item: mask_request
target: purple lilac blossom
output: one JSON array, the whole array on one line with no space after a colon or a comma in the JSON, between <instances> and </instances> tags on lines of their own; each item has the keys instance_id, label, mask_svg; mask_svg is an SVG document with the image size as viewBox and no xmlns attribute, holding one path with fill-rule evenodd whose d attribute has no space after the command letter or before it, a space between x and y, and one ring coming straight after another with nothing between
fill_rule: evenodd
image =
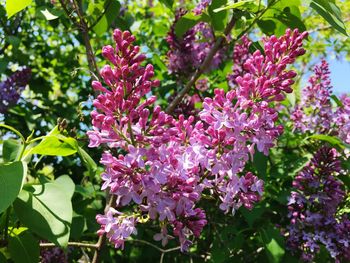
<instances>
[{"instance_id":1,"label":"purple lilac blossom","mask_svg":"<svg viewBox=\"0 0 350 263\"><path fill-rule=\"evenodd\" d=\"M332 257L337 262L344 262L350 260L350 220L345 216L338 218L336 216L337 209L344 200L345 194L343 188L343 184L337 177L342 172L340 160L340 156L334 148L322 147L314 156L310 162L295 178L293 182L293 186L296 190L291 193L288 204L290 224L287 228L287 246L294 254L301 254L301 260L308 262L312 262L315 256L320 250L320 245L324 245Z\"/></svg>"},{"instance_id":2,"label":"purple lilac blossom","mask_svg":"<svg viewBox=\"0 0 350 263\"><path fill-rule=\"evenodd\" d=\"M250 172L245 172L245 165L256 150L267 154L283 130L283 126L276 126L278 115L276 111L269 103L280 100L284 92L291 92L292 79L296 74L292 71L285 70L287 64L293 63L296 58L304 53L302 42L308 33L287 30L285 35L279 38L273 36L264 40L266 57L257 51L246 62L247 73L242 77L237 77L237 88L226 93L220 89L216 89L214 98L204 98L202 110L198 113L199 119L181 114L175 118L163 112L159 106L155 106L156 96L149 96L151 89L159 85L159 81L153 79L154 73L152 65L141 66L145 59L145 55L139 54L140 48L133 45L135 38L129 32L116 29L113 34L116 47L104 46L101 54L114 65L105 65L100 72L105 84L110 88L105 88L100 81L92 81L93 90L101 92L93 102L95 109L91 113L93 130L86 132L90 140L89 147L98 147L102 145L111 150L103 153L101 163L106 167L102 177L104 189L116 196L116 202L106 215L97 215L97 220L101 227L99 234L106 234L107 238L118 248L123 248L124 242L129 236L136 233L136 225L143 222L140 217L148 216L150 220L159 222L162 227L159 235L153 237L166 245L170 233L179 240L182 252L189 249L191 236L198 237L207 222L205 211L198 206L203 194L211 194L221 202L220 209L227 213L234 213L242 205L249 209L260 200L263 193L263 182ZM134 207L133 212L118 212L125 206ZM116 150L125 154L116 155L111 154Z\"/></svg>"},{"instance_id":3,"label":"purple lilac blossom","mask_svg":"<svg viewBox=\"0 0 350 263\"><path fill-rule=\"evenodd\" d=\"M40 253L40 263L58 263L56 262L64 263L68 263L68 257L67 253L64 252L62 248L58 247L54 247L52 248L41 248Z\"/></svg>"},{"instance_id":4,"label":"purple lilac blossom","mask_svg":"<svg viewBox=\"0 0 350 263\"><path fill-rule=\"evenodd\" d=\"M328 134L337 136L346 143L350 144L350 97L346 95L342 95L340 98L342 105L333 106L331 102L332 90L329 67L327 62L324 59L319 65L314 66L314 75L311 76L309 80L309 85L302 90L302 98L300 104L297 104L291 116L295 130L305 133L313 133Z\"/></svg>"},{"instance_id":5,"label":"purple lilac blossom","mask_svg":"<svg viewBox=\"0 0 350 263\"><path fill-rule=\"evenodd\" d=\"M331 123L333 116L332 106L330 98L332 91L329 68L327 63L324 59L320 64L314 67L314 75L309 78L309 85L302 90L302 96L300 105L297 106L291 117L294 122L295 128L303 132L320 133L325 133L331 129Z\"/></svg>"},{"instance_id":6,"label":"purple lilac blossom","mask_svg":"<svg viewBox=\"0 0 350 263\"><path fill-rule=\"evenodd\" d=\"M175 20L166 39L170 49L167 54L168 60L168 68L170 73L183 77L187 77L197 69L203 62L214 44L214 36L209 24L202 22L199 23L185 33L182 37L178 37L175 32L175 23L187 12L180 8L176 13ZM211 65L208 69L209 71L218 67L225 56L225 50L221 48L214 56Z\"/></svg>"},{"instance_id":7,"label":"purple lilac blossom","mask_svg":"<svg viewBox=\"0 0 350 263\"><path fill-rule=\"evenodd\" d=\"M17 71L9 77L4 81L0 83L0 113L6 113L10 107L14 106L20 98L20 94L23 90L27 84L31 76L31 71L28 67L24 69L20 70Z\"/></svg>"}]
</instances>

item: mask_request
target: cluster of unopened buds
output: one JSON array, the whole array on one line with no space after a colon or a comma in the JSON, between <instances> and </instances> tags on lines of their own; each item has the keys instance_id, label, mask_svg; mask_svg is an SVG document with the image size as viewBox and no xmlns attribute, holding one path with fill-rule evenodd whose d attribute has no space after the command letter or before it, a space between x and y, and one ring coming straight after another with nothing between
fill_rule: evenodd
<instances>
[{"instance_id":1,"label":"cluster of unopened buds","mask_svg":"<svg viewBox=\"0 0 350 263\"><path fill-rule=\"evenodd\" d=\"M350 221L345 215L341 216L337 216L337 211L340 205L344 200L346 195L343 184L337 177L343 172L341 166L340 155L334 148L322 147L314 156L310 162L295 178L292 186L296 189L291 194L288 205L289 212L290 224L285 232L287 239L287 246L292 252L301 254L301 260L308 262L313 262L315 255L318 254L322 245L327 249L330 255L337 262L348 262L350 259Z\"/></svg>"},{"instance_id":2,"label":"cluster of unopened buds","mask_svg":"<svg viewBox=\"0 0 350 263\"><path fill-rule=\"evenodd\" d=\"M284 97L284 92L292 92L291 85L296 74L285 67L305 52L301 44L307 34L289 30L280 38L272 37L264 39L266 56L257 51L251 55L244 65L246 71L244 75L237 77L235 89L228 92L216 88L214 98L205 98L197 122L193 116L185 117L181 114L177 119L162 111L160 107L155 105L156 97L151 96L151 88L159 86L159 82L151 79L154 74L152 65L141 66L145 59L145 55L139 53L140 48L134 45L135 38L129 32L116 29L113 35L116 46L105 46L102 50L103 56L112 63L112 67L107 65L102 68L101 75L108 88L94 80L92 84L94 89L101 92L92 103L96 109L91 113L93 129L87 133L90 139L89 147L98 147L102 144L111 150L103 154L101 161L105 168L102 178L103 186L116 200L106 214L96 216L101 228L98 234L105 235L118 249L130 235L137 233L136 226L150 220L160 225L160 233L154 235L155 240L161 241L164 246L169 238L176 237L179 241L183 252L192 244L192 236L198 237L207 223L205 211L199 205L204 195L210 195L220 201L220 209L227 213L233 213L242 206L250 209L260 200L263 193L263 182L250 172L245 171L245 165L253 156L256 149L267 155L275 140L283 131L283 126L276 126L278 115L271 103Z\"/></svg>"}]
</instances>

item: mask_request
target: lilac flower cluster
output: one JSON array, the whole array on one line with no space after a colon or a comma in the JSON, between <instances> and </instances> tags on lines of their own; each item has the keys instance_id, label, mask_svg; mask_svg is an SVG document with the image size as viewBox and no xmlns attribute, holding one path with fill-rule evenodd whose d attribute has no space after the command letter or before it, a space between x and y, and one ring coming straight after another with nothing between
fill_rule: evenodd
<instances>
[{"instance_id":1,"label":"lilac flower cluster","mask_svg":"<svg viewBox=\"0 0 350 263\"><path fill-rule=\"evenodd\" d=\"M201 15L207 7L211 4L212 0L200 0L200 1L197 5L193 10L193 13L196 15Z\"/></svg>"},{"instance_id":2,"label":"lilac flower cluster","mask_svg":"<svg viewBox=\"0 0 350 263\"><path fill-rule=\"evenodd\" d=\"M290 223L287 229L287 247L294 253L301 253L301 259L307 262L311 262L320 249L320 245L324 245L336 262L346 262L350 260L350 220L344 216L341 218L336 218L336 213L340 203L344 200L345 194L342 188L344 184L336 177L342 172L339 155L334 148L322 147L314 156L308 165L298 174L293 182L293 187L297 190L292 192L288 204Z\"/></svg>"},{"instance_id":3,"label":"lilac flower cluster","mask_svg":"<svg viewBox=\"0 0 350 263\"><path fill-rule=\"evenodd\" d=\"M322 133L329 131L331 127L331 123L333 115L331 102L330 98L332 91L331 83L329 77L330 71L327 62L323 60L320 65L316 65L314 69L314 75L309 78L309 85L302 90L302 100L300 105L297 105L295 110L292 115L292 120L294 120L295 128L303 132L309 131L313 133L317 132Z\"/></svg>"},{"instance_id":4,"label":"lilac flower cluster","mask_svg":"<svg viewBox=\"0 0 350 263\"><path fill-rule=\"evenodd\" d=\"M140 47L133 45L135 38L127 31L122 32L117 29L113 35L117 47L105 46L102 50L103 56L113 64L113 68L107 65L102 68L101 75L109 90L99 82L93 81L92 86L97 91L101 91L93 103L96 109L91 114L94 129L88 132L91 147L98 147L102 144L111 150L104 153L100 161L106 168L101 176L103 181L102 189L109 190L116 198L116 202L106 215L97 215L97 220L101 227L99 234L105 234L116 247L123 247L125 239L136 232L136 225L149 220L159 222L162 231L153 237L165 244L174 236L180 241L181 250L187 250L191 244L191 236L198 237L207 223L205 211L198 206L203 194L211 195L221 201L220 210L234 213L242 205L249 209L260 200L263 193L263 182L250 172L244 172L245 165L256 150L268 154L276 138L282 133L283 127L276 126L277 112L268 104L281 98L284 91L291 92L290 86L295 73L285 70L286 65L292 63L296 57L303 54L302 41L307 34L289 30L280 38L272 37L265 40L266 56L257 52L244 64L250 72L241 77L237 77L238 88L227 93L216 88L214 98L204 98L203 108L198 115L200 120L196 121L194 116L180 116L175 118L163 112L159 106L155 106L156 97L150 95L151 89L160 83L156 80L151 80L154 74L152 65L140 66L146 57L139 53ZM123 212L116 211L126 206L134 208Z\"/></svg>"},{"instance_id":5,"label":"lilac flower cluster","mask_svg":"<svg viewBox=\"0 0 350 263\"><path fill-rule=\"evenodd\" d=\"M182 37L178 37L175 32L175 24L182 16L186 14L186 11L179 9L176 14L174 23L166 39L169 45L170 49L167 54L168 60L168 68L170 73L176 74L182 77L187 76L190 74L202 64L214 44L214 36L211 27L206 22L200 22L192 28L187 31ZM225 50L221 49L215 54L208 70L214 69L218 67L225 56Z\"/></svg>"},{"instance_id":6,"label":"lilac flower cluster","mask_svg":"<svg viewBox=\"0 0 350 263\"><path fill-rule=\"evenodd\" d=\"M350 97L343 95L340 100L343 101L343 106L338 106L334 109L331 102L332 88L330 78L330 73L328 63L324 60L319 65L314 66L314 75L311 76L309 80L309 85L302 90L302 98L300 104L297 105L290 118L294 121L294 128L300 132L307 133L305 132L338 135L345 143L350 143Z\"/></svg>"},{"instance_id":7,"label":"lilac flower cluster","mask_svg":"<svg viewBox=\"0 0 350 263\"><path fill-rule=\"evenodd\" d=\"M20 96L21 91L24 89L28 82L31 76L31 71L28 67L24 69L20 70L17 71L9 77L4 81L0 83L0 113L6 113L8 109L12 106L16 104Z\"/></svg>"}]
</instances>

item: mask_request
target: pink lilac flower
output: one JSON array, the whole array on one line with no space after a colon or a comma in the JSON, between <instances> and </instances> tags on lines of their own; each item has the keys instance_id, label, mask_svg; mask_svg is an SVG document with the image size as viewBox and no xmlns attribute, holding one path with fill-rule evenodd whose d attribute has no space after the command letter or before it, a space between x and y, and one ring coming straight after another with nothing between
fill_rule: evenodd
<instances>
[{"instance_id":1,"label":"pink lilac flower","mask_svg":"<svg viewBox=\"0 0 350 263\"><path fill-rule=\"evenodd\" d=\"M341 173L340 156L334 148L322 147L314 156L310 162L295 178L293 185L296 191L292 191L288 206L289 212L288 216L291 223L287 228L287 246L293 253L301 255L302 260L308 262L312 262L315 256L320 250L320 245L324 245L332 257L337 262L344 262L350 260L350 220L345 216L338 218L336 217L337 209L345 197L345 193L343 189L343 183L337 178Z\"/></svg>"},{"instance_id":2,"label":"pink lilac flower","mask_svg":"<svg viewBox=\"0 0 350 263\"><path fill-rule=\"evenodd\" d=\"M133 45L135 38L127 31L122 32L118 29L113 32L116 47L107 46L102 49L102 55L113 64L102 68L101 75L108 88L104 87L100 82L93 81L92 85L95 90L101 92L93 102L96 109L91 113L93 129L87 133L90 139L89 147L98 147L102 144L109 150L102 155L101 162L106 169L101 176L103 183L102 188L116 196L115 208L132 207L134 212L120 212L111 208L106 215L98 215L97 220L101 227L99 234L106 234L108 239L118 248L123 248L125 240L132 234L136 234L136 223L141 223L140 217L147 215L151 220L160 223L161 233L154 236L155 240L166 244L169 236L173 235L179 240L182 252L187 250L192 243L191 236L198 237L207 223L205 211L198 206L203 194L211 194L221 202L220 209L226 212L234 212L242 205L249 209L260 200L263 193L263 182L250 172L245 172L245 165L252 157L256 149L267 155L278 136L282 133L283 127L275 125L279 114L268 103L278 100L286 92L290 92L291 79L296 75L285 69L286 65L292 63L296 57L303 54L302 41L306 34L288 30L284 37L265 39L266 57L257 52L246 62L247 72L243 77L237 77L237 89L227 92L216 88L214 98L204 98L203 109L198 112L198 117L180 115L175 117L168 115L155 105L156 98L151 95L151 89L159 84L157 80L151 80L154 74L152 65L141 66L146 57L139 53L139 47ZM287 78L289 84L283 84ZM123 154L111 154L116 151ZM255 69L251 64L260 68Z\"/></svg>"}]
</instances>

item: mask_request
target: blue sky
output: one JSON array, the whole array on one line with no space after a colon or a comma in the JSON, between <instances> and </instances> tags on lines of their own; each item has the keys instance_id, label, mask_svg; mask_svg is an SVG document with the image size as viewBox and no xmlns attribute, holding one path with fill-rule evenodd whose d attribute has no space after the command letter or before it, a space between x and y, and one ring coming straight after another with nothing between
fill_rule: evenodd
<instances>
[{"instance_id":1,"label":"blue sky","mask_svg":"<svg viewBox=\"0 0 350 263\"><path fill-rule=\"evenodd\" d=\"M328 59L329 65L330 63L331 79L334 93L337 95L344 93L350 93L350 62L346 61L345 60L341 61L334 59Z\"/></svg>"}]
</instances>

